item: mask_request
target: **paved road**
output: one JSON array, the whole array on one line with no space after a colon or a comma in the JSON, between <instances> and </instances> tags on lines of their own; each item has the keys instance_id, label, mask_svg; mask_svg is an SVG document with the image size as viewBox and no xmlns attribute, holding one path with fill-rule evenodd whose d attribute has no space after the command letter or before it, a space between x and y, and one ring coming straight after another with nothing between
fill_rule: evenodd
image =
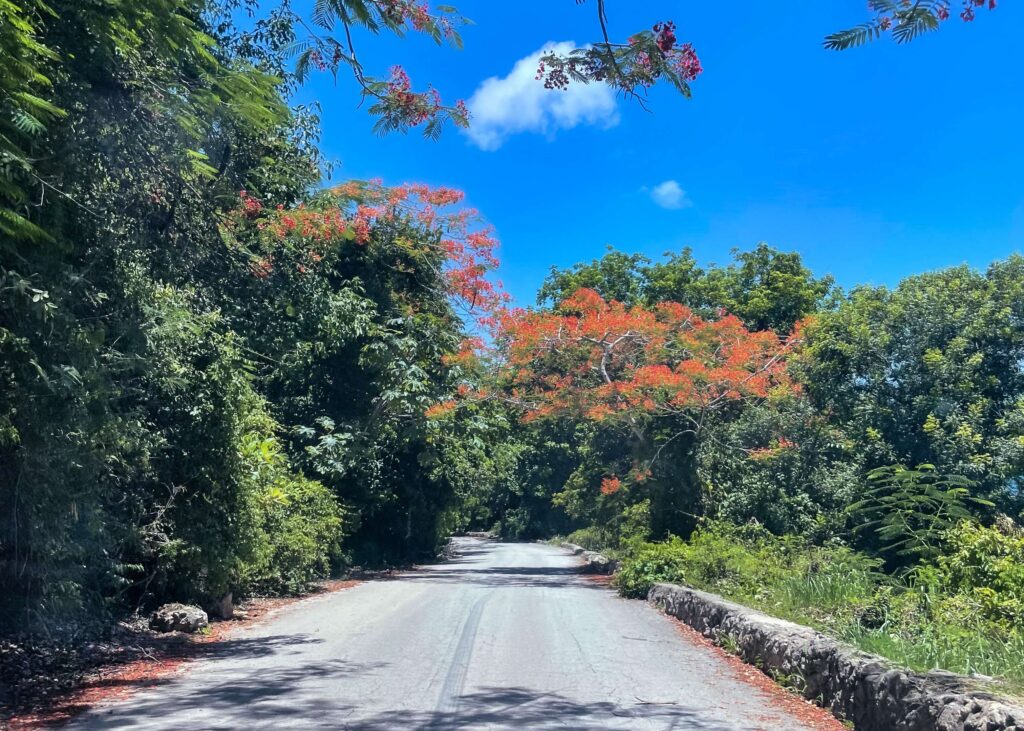
<instances>
[{"instance_id":1,"label":"paved road","mask_svg":"<svg viewBox=\"0 0 1024 731\"><path fill-rule=\"evenodd\" d=\"M376 581L292 605L268 621L234 635L221 652L196 662L166 684L80 717L71 729L221 730L248 729L662 729L811 731L775 708L765 694L737 678L713 652L686 641L669 620L642 602L628 601L576 573L576 560L560 549L540 544L507 544L461 538L458 559L389 581Z\"/></svg>"}]
</instances>

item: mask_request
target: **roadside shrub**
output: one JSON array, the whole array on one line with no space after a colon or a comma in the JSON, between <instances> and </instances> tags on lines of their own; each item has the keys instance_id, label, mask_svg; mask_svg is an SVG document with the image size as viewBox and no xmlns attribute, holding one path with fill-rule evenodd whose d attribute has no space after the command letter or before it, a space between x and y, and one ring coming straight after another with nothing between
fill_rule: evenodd
<instances>
[{"instance_id":1,"label":"roadside shrub","mask_svg":"<svg viewBox=\"0 0 1024 731\"><path fill-rule=\"evenodd\" d=\"M340 545L343 532L343 514L333 494L322 484L299 475L290 474L282 476L261 498L260 550L257 560L243 568L240 584L241 591L268 594L293 594L307 591L314 582L329 575L333 563L343 560Z\"/></svg>"},{"instance_id":2,"label":"roadside shrub","mask_svg":"<svg viewBox=\"0 0 1024 731\"><path fill-rule=\"evenodd\" d=\"M965 520L946 534L947 547L939 561L935 579L945 593L970 596L985 617L1006 627L1024 628L1024 537L1019 528L1005 521L1003 527L987 527Z\"/></svg>"},{"instance_id":3,"label":"roadside shrub","mask_svg":"<svg viewBox=\"0 0 1024 731\"><path fill-rule=\"evenodd\" d=\"M679 538L674 537L665 543L645 544L628 556L614 577L614 584L623 596L634 598L645 598L652 585L659 582L687 583L685 569L687 544Z\"/></svg>"},{"instance_id":4,"label":"roadside shrub","mask_svg":"<svg viewBox=\"0 0 1024 731\"><path fill-rule=\"evenodd\" d=\"M651 499L646 499L637 503L624 507L620 514L617 527L619 538L617 549L634 543L646 541L650 539L651 512Z\"/></svg>"},{"instance_id":5,"label":"roadside shrub","mask_svg":"<svg viewBox=\"0 0 1024 731\"><path fill-rule=\"evenodd\" d=\"M576 544L588 550L595 551L604 551L618 543L616 537L611 531L599 526L589 526L572 532L565 538L568 542Z\"/></svg>"},{"instance_id":6,"label":"roadside shrub","mask_svg":"<svg viewBox=\"0 0 1024 731\"><path fill-rule=\"evenodd\" d=\"M245 517L239 530L243 550L239 553L237 567L225 588L241 593L289 594L305 591L315 581L329 575L332 561L340 557L340 544L343 533L343 512L332 492L318 481L311 480L294 470L274 432L276 426L270 418L257 412L258 416L248 426L251 430L241 440L240 473L245 476Z\"/></svg>"},{"instance_id":7,"label":"roadside shrub","mask_svg":"<svg viewBox=\"0 0 1024 731\"><path fill-rule=\"evenodd\" d=\"M686 541L675 538L665 543L645 544L626 556L616 580L621 592L628 596L643 596L654 582L681 583L755 604L768 600L784 609L814 605L830 612L837 610L851 611L858 606L866 605L878 582L876 574L877 562L840 545L814 546L797 536L777 537L757 525L737 526L721 522L708 522Z\"/></svg>"},{"instance_id":8,"label":"roadside shrub","mask_svg":"<svg viewBox=\"0 0 1024 731\"><path fill-rule=\"evenodd\" d=\"M492 532L500 536L504 539L513 540L520 540L526 536L530 527L530 513L526 508L520 507L507 510L504 515L502 520L497 521L492 528Z\"/></svg>"}]
</instances>

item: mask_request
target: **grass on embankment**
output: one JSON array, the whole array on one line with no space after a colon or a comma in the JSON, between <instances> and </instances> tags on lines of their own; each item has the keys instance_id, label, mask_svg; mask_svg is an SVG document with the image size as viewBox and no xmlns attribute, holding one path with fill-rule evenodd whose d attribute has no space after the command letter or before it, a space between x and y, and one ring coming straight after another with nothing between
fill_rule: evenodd
<instances>
[{"instance_id":1,"label":"grass on embankment","mask_svg":"<svg viewBox=\"0 0 1024 731\"><path fill-rule=\"evenodd\" d=\"M1024 551L1024 538L995 537L993 529L965 525L959 541L939 565L919 569L909 581L898 580L881 572L879 562L843 546L813 546L799 538L773 536L761 530L713 524L693 535L689 541L674 539L665 543L636 545L622 552L623 565L614 582L625 596L642 597L655 582L681 583L813 628L916 670L942 669L966 675L977 674L996 678L1004 693L1024 694L1024 629L1021 590L1024 585L1024 565L1015 554ZM974 586L965 586L961 574L971 575ZM966 565L971 571L956 571Z\"/></svg>"}]
</instances>

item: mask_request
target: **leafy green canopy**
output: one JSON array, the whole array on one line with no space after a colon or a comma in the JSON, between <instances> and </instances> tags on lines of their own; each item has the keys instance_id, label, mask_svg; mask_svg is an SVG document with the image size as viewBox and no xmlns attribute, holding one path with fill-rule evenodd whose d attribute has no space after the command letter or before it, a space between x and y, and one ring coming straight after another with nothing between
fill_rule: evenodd
<instances>
[{"instance_id":1,"label":"leafy green canopy","mask_svg":"<svg viewBox=\"0 0 1024 731\"><path fill-rule=\"evenodd\" d=\"M911 277L892 290L881 288L857 288L840 308L821 316L808 333L809 345L803 365L803 377L811 403L845 431L853 451L864 456L869 466L933 464L939 473L963 475L977 483L972 494L999 503L1002 509L1017 512L1019 497L1018 481L1024 467L1024 368L1024 299L1024 258L1015 255L981 273L962 267Z\"/></svg>"},{"instance_id":2,"label":"leafy green canopy","mask_svg":"<svg viewBox=\"0 0 1024 731\"><path fill-rule=\"evenodd\" d=\"M233 4L63 1L27 9L1 6L26 21L15 28L51 84L36 79L56 113L38 133L11 138L30 167L4 167L5 180L26 192L20 202L6 193L2 203L22 218L21 234L1 237L0 259L0 600L20 627L72 616L95 616L169 598L205 601L224 593L297 591L353 557L365 561L402 561L433 553L443 533L460 522L456 498L471 488L468 465L492 458L491 415L442 431L423 412L456 386L442 358L459 350L464 325L449 296L453 283L478 304L495 295L483 290L482 269L447 265L472 248L412 218L361 215L317 252L299 229L281 240L255 224L340 210L313 192L321 177L314 114L285 103L286 34L238 32L226 19ZM505 457L495 455L494 480L502 479Z\"/></svg>"},{"instance_id":3,"label":"leafy green canopy","mask_svg":"<svg viewBox=\"0 0 1024 731\"><path fill-rule=\"evenodd\" d=\"M603 296L626 304L651 306L664 302L678 302L711 316L721 310L737 316L752 330L772 329L784 333L789 332L799 320L827 305L836 292L831 277L815 278L796 252L780 252L761 242L751 251L733 250L733 263L723 267L712 265L705 269L699 266L688 248L676 253L669 253L663 261L653 262L640 254L626 254L611 249L603 258L564 269L553 268L541 287L537 297L538 304L557 304L581 288L593 289Z\"/></svg>"}]
</instances>

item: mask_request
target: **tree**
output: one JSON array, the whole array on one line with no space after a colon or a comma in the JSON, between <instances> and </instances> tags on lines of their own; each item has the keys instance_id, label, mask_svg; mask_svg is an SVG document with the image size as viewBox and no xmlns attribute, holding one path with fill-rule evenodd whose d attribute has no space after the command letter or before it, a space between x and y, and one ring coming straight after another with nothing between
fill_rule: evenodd
<instances>
[{"instance_id":1,"label":"tree","mask_svg":"<svg viewBox=\"0 0 1024 731\"><path fill-rule=\"evenodd\" d=\"M578 263L568 269L560 269L553 266L538 291L536 301L539 306L555 307L581 289L593 290L606 300L614 300L630 307L646 302L646 277L651 261L643 255L620 252L610 247L605 255L588 263Z\"/></svg>"},{"instance_id":2,"label":"tree","mask_svg":"<svg viewBox=\"0 0 1024 731\"><path fill-rule=\"evenodd\" d=\"M305 555L306 567L263 563L269 545L258 537L273 513L293 526L304 515L299 492L317 503L317 486L302 480L289 462L273 458L274 469L258 467L276 447L276 428L232 338L210 306L209 273L223 269L224 253L215 222L236 204L237 189L254 184L274 189L281 200L295 195L318 177L315 162L304 153L302 125L279 96L279 81L220 44L200 2L84 3L59 1L2 5L3 62L12 66L2 108L22 134L4 132L0 217L14 227L0 242L0 585L5 606L27 622L125 604L174 587L184 598L262 583L270 573L287 582L332 553L328 543ZM340 517L321 488L318 517L329 523Z\"/></svg>"},{"instance_id":3,"label":"tree","mask_svg":"<svg viewBox=\"0 0 1024 731\"><path fill-rule=\"evenodd\" d=\"M752 251L733 250L733 262L725 266L711 265L705 269L698 265L689 248L666 254L664 260L653 262L640 254L627 254L610 249L602 258L561 270L553 267L539 290L537 300L540 305L555 305L582 288L592 289L608 300L615 300L629 306L640 304L649 307L665 302L677 302L686 305L706 317L714 317L723 312L737 315L749 329L789 332L797 322L820 309L828 307L837 293L831 277L815 278L797 252L780 252L760 242Z\"/></svg>"},{"instance_id":4,"label":"tree","mask_svg":"<svg viewBox=\"0 0 1024 731\"><path fill-rule=\"evenodd\" d=\"M755 402L794 388L786 369L786 358L800 337L782 338L771 332L750 332L733 315L706 321L681 304L664 302L650 309L606 301L593 290L581 289L552 311L510 313L502 323L499 339L505 358L498 378L503 395L524 409L526 420L564 416L605 425L632 438L633 463L627 474L606 474L601 486L603 495L615 495L626 481L638 485L649 479L660 456L673 444L697 445L716 415L747 402ZM693 486L692 459L687 482Z\"/></svg>"},{"instance_id":5,"label":"tree","mask_svg":"<svg viewBox=\"0 0 1024 731\"><path fill-rule=\"evenodd\" d=\"M442 402L462 383L465 327L488 322L505 297L488 278L495 267L494 240L485 227L478 227L470 210L460 208L460 191L416 185L385 187L378 183L351 181L320 193L295 206L267 206L245 191L223 234L243 259L232 277L219 286L231 328L242 336L273 409L287 430L292 459L307 473L327 485L348 510L353 524L346 544L356 561L380 564L434 556L447 529L458 524L456 512L475 473L466 465L491 466L489 481L504 481L515 458L490 447L489 432L501 430L500 415L465 412L444 421Z\"/></svg>"},{"instance_id":6,"label":"tree","mask_svg":"<svg viewBox=\"0 0 1024 731\"><path fill-rule=\"evenodd\" d=\"M1024 259L1016 254L980 273L964 266L907 278L894 289L859 287L834 311L821 314L807 330L807 347L800 363L801 377L813 404L847 434L853 449L865 458L867 469L894 464L933 464L941 474L961 474L975 483L974 495L999 503L1004 510L1015 514L1020 508L1016 484L1024 464L1024 442L1019 438L1024 424L1024 339L1022 299L1024 292Z\"/></svg>"},{"instance_id":7,"label":"tree","mask_svg":"<svg viewBox=\"0 0 1024 731\"><path fill-rule=\"evenodd\" d=\"M835 290L832 277L815 278L797 252L780 252L761 242L751 251L733 250L733 262L723 267L711 266L705 273L695 268L689 250L670 257L668 261L656 263L647 272L646 300L650 303L665 301L683 301L710 310L719 308L740 318L748 328L756 331L765 330L788 332L802 319L828 305L828 300Z\"/></svg>"}]
</instances>

